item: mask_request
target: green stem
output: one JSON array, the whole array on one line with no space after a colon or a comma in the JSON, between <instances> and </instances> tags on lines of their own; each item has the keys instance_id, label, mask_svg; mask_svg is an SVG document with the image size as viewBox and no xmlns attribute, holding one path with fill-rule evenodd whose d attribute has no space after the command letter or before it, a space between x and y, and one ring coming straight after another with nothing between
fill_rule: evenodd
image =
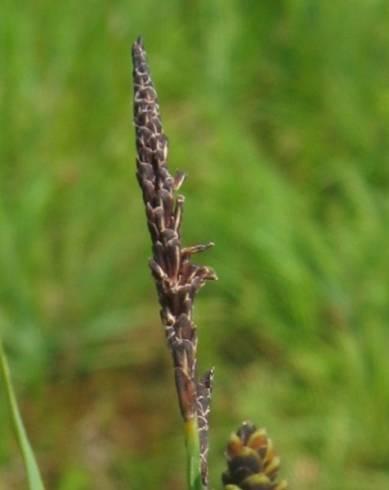
<instances>
[{"instance_id":1,"label":"green stem","mask_svg":"<svg viewBox=\"0 0 389 490\"><path fill-rule=\"evenodd\" d=\"M187 458L187 468L188 490L205 490L202 484L200 469L200 448L197 421L197 417L185 422L185 431Z\"/></svg>"},{"instance_id":2,"label":"green stem","mask_svg":"<svg viewBox=\"0 0 389 490\"><path fill-rule=\"evenodd\" d=\"M19 411L15 394L12 384L9 367L1 339L0 340L0 376L3 380L5 389L6 399L8 404L12 422L18 445L24 461L30 490L44 490L44 487L38 466L35 459L33 451L29 442L27 434Z\"/></svg>"}]
</instances>

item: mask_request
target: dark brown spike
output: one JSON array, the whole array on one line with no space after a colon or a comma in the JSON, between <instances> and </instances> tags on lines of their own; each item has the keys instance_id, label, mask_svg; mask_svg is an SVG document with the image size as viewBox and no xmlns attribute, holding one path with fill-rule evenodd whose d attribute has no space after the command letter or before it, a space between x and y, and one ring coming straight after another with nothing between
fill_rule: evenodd
<instances>
[{"instance_id":1,"label":"dark brown spike","mask_svg":"<svg viewBox=\"0 0 389 490\"><path fill-rule=\"evenodd\" d=\"M163 130L157 93L151 78L142 39L139 37L132 47L134 95L134 119L137 155L137 178L142 191L152 243L153 256L150 261L150 266L155 283L161 308L161 319L164 325L168 344L171 352L175 369L176 387L182 416L186 422L198 418L199 435L201 450L201 469L203 481L207 478L207 441L210 396L213 370L209 372L199 383L196 376L197 330L192 318L194 294L210 279L217 279L212 268L190 264L191 255L206 250L211 244L183 248L181 242L181 227L184 197L175 194L181 186L185 178L185 173L177 171L173 178L167 166L168 150L168 140Z\"/></svg>"}]
</instances>

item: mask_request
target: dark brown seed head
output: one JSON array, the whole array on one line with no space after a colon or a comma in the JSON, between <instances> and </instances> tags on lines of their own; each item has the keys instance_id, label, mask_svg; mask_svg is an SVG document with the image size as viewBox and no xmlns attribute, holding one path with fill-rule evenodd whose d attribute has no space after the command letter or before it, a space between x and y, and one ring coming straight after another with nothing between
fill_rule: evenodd
<instances>
[{"instance_id":1,"label":"dark brown seed head","mask_svg":"<svg viewBox=\"0 0 389 490\"><path fill-rule=\"evenodd\" d=\"M206 281L217 279L214 271L209 267L196 265L191 262L191 255L206 250L211 245L200 245L183 247L181 241L181 227L184 205L184 196L175 194L184 181L185 173L177 172L174 177L170 174L167 166L168 152L168 142L163 130L157 93L152 81L142 40L138 38L132 48L134 95L134 120L137 154L137 178L141 188L146 211L147 223L151 238L153 255L149 262L152 275L155 281L158 297L161 307L161 319L164 326L167 340L173 359L176 385L181 413L184 420L198 419L202 479L205 486L207 479L208 424L211 389L212 371L199 381L196 374L197 352L197 330L192 318L194 297Z\"/></svg>"}]
</instances>

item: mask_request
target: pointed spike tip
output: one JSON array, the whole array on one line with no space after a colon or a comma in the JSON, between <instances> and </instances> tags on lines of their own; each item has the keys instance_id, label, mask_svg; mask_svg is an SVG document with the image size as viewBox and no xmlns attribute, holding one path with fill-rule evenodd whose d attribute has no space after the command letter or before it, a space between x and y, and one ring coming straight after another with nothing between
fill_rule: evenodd
<instances>
[{"instance_id":1,"label":"pointed spike tip","mask_svg":"<svg viewBox=\"0 0 389 490\"><path fill-rule=\"evenodd\" d=\"M132 45L132 53L133 57L137 55L141 54L145 51L143 42L143 38L140 36L138 36L135 41Z\"/></svg>"}]
</instances>

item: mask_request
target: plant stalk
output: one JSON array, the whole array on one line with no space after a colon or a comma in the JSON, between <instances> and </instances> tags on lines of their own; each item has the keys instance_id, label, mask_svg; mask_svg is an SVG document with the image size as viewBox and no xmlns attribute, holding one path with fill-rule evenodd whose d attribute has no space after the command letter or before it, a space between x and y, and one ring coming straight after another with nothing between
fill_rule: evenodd
<instances>
[{"instance_id":1,"label":"plant stalk","mask_svg":"<svg viewBox=\"0 0 389 490\"><path fill-rule=\"evenodd\" d=\"M204 490L199 470L200 466L200 447L198 433L198 428L197 419L195 418L184 423L185 434L185 440L187 459L187 476L188 488L191 490Z\"/></svg>"}]
</instances>

